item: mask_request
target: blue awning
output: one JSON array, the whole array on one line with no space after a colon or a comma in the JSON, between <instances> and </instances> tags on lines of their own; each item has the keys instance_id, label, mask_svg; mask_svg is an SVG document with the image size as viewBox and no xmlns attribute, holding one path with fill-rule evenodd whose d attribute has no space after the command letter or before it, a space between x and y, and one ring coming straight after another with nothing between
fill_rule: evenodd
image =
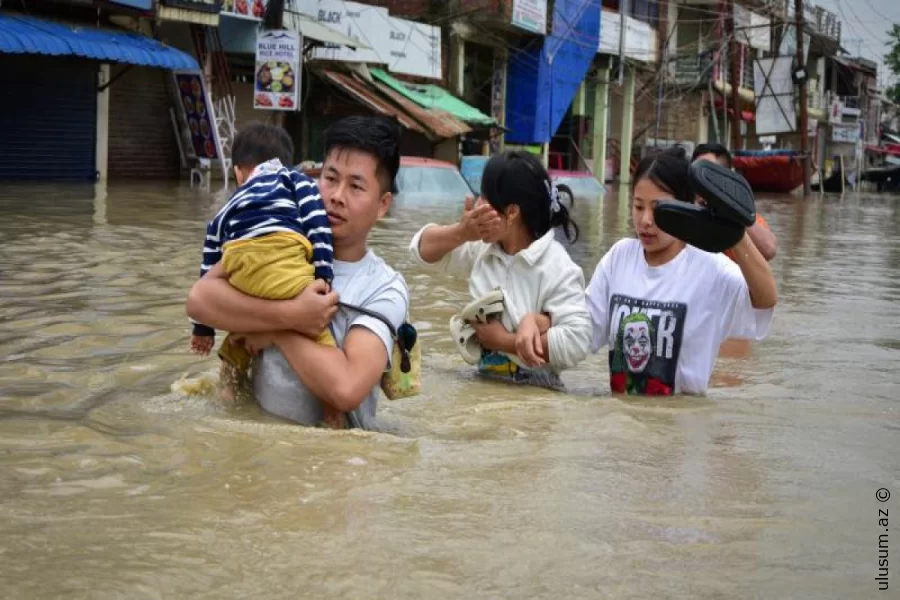
<instances>
[{"instance_id":1,"label":"blue awning","mask_svg":"<svg viewBox=\"0 0 900 600\"><path fill-rule=\"evenodd\" d=\"M0 12L0 53L19 54L32 54L56 56L76 56L93 60L172 69L199 69L198 63L192 56L180 50L167 46L156 40L138 34L78 26L43 20L23 15Z\"/></svg>"}]
</instances>

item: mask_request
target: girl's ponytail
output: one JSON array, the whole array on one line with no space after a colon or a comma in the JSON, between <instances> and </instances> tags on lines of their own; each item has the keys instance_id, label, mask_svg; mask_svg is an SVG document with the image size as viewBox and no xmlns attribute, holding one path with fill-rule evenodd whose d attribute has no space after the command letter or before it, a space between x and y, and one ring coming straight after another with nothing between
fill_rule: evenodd
<instances>
[{"instance_id":1,"label":"girl's ponytail","mask_svg":"<svg viewBox=\"0 0 900 600\"><path fill-rule=\"evenodd\" d=\"M549 184L551 200L550 207L550 219L549 223L551 227L557 227L561 228L569 243L573 244L578 240L579 230L577 225L572 219L569 210L560 199L560 191L564 191L568 196L574 200L574 195L571 189L563 184L553 184Z\"/></svg>"}]
</instances>

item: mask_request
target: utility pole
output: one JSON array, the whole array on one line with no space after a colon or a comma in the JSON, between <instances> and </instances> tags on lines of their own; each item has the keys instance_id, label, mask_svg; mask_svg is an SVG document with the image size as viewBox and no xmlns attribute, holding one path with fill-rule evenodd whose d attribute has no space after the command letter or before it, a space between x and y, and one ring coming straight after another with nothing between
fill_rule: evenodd
<instances>
[{"instance_id":1,"label":"utility pole","mask_svg":"<svg viewBox=\"0 0 900 600\"><path fill-rule=\"evenodd\" d=\"M627 23L626 19L629 8L629 0L621 0L620 5L620 25L619 48L618 82L620 88L623 84L624 73L625 67L625 59L626 55L625 50Z\"/></svg>"},{"instance_id":2,"label":"utility pole","mask_svg":"<svg viewBox=\"0 0 900 600\"><path fill-rule=\"evenodd\" d=\"M809 121L808 114L808 99L807 78L803 77L799 84L800 124L799 122L803 175L803 196L807 197L811 191L811 159L809 145L808 125ZM805 69L803 31L803 0L795 0L796 49L796 62L795 71Z\"/></svg>"},{"instance_id":3,"label":"utility pole","mask_svg":"<svg viewBox=\"0 0 900 600\"><path fill-rule=\"evenodd\" d=\"M736 38L735 9L734 0L728 0L729 12L726 31L729 38L729 55L731 87L731 95L732 115L731 119L732 139L732 151L741 150L740 113L740 106L739 87L741 82L740 65L740 46Z\"/></svg>"}]
</instances>

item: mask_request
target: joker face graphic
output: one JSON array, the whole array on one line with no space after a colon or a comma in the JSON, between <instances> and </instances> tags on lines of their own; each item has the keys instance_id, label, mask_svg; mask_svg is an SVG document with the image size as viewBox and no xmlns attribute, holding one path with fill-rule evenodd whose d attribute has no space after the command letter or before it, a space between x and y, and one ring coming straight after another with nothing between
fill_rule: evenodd
<instances>
[{"instance_id":1,"label":"joker face graphic","mask_svg":"<svg viewBox=\"0 0 900 600\"><path fill-rule=\"evenodd\" d=\"M650 360L652 349L652 342L649 318L642 313L636 313L623 320L622 349L629 371L635 374L643 373Z\"/></svg>"}]
</instances>

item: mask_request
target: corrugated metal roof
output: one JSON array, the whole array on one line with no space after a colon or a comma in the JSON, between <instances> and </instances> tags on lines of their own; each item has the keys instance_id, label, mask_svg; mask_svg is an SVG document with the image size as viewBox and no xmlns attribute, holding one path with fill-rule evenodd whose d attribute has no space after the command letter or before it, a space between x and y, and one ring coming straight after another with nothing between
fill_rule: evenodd
<instances>
[{"instance_id":1,"label":"corrugated metal roof","mask_svg":"<svg viewBox=\"0 0 900 600\"><path fill-rule=\"evenodd\" d=\"M350 75L328 70L322 70L318 72L341 89L355 98L364 105L381 114L396 117L401 125L409 129L428 135L421 125L403 110L378 97L376 92L355 79Z\"/></svg>"},{"instance_id":2,"label":"corrugated metal roof","mask_svg":"<svg viewBox=\"0 0 900 600\"><path fill-rule=\"evenodd\" d=\"M192 56L182 51L165 45L154 39L131 33L77 26L37 19L29 16L0 12L0 53L50 55L55 56L72 55L95 60L173 69L198 69L198 63Z\"/></svg>"},{"instance_id":3,"label":"corrugated metal roof","mask_svg":"<svg viewBox=\"0 0 900 600\"><path fill-rule=\"evenodd\" d=\"M430 84L409 84L393 77L381 68L370 68L370 72L373 77L422 107L430 111L440 111L451 114L463 121L485 127L490 127L498 125L494 118L481 112L438 86Z\"/></svg>"},{"instance_id":4,"label":"corrugated metal roof","mask_svg":"<svg viewBox=\"0 0 900 600\"><path fill-rule=\"evenodd\" d=\"M436 137L443 139L452 137L471 132L472 128L464 122L458 119L448 112L436 109L427 109L420 106L405 96L386 85L378 82L372 82L381 93L387 96L434 133Z\"/></svg>"}]
</instances>

